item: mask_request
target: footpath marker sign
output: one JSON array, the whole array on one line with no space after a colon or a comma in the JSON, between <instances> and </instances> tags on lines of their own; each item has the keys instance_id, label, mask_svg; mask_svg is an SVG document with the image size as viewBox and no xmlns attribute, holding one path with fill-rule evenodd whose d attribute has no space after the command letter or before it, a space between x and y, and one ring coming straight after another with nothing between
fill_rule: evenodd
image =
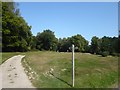
<instances>
[{"instance_id":1,"label":"footpath marker sign","mask_svg":"<svg viewBox=\"0 0 120 90\"><path fill-rule=\"evenodd\" d=\"M74 45L72 43L72 87L74 87L74 76L75 78L74 73Z\"/></svg>"}]
</instances>

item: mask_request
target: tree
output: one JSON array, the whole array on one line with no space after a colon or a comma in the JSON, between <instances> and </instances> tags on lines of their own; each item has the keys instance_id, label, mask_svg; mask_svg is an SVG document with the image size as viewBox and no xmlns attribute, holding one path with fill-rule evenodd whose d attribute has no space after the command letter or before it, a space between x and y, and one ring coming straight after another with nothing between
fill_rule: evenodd
<instances>
[{"instance_id":1,"label":"tree","mask_svg":"<svg viewBox=\"0 0 120 90\"><path fill-rule=\"evenodd\" d=\"M88 47L88 41L82 36L78 34L71 37L71 43L75 45L75 47L79 48L75 51L83 52L87 51L86 50L87 45Z\"/></svg>"},{"instance_id":2,"label":"tree","mask_svg":"<svg viewBox=\"0 0 120 90\"><path fill-rule=\"evenodd\" d=\"M37 33L36 40L37 38L37 49L42 50L56 50L57 48L57 43L58 41L54 34L54 32L52 32L52 31L48 29L49 30L45 30L41 33Z\"/></svg>"},{"instance_id":3,"label":"tree","mask_svg":"<svg viewBox=\"0 0 120 90\"><path fill-rule=\"evenodd\" d=\"M24 19L23 20L23 16L22 18L19 13L19 9L17 9L16 3L12 2L2 2L2 38L3 36L2 41L2 50L5 51L26 51L31 49L31 44L32 34L30 30L31 30L31 26L28 26L28 25Z\"/></svg>"},{"instance_id":4,"label":"tree","mask_svg":"<svg viewBox=\"0 0 120 90\"><path fill-rule=\"evenodd\" d=\"M72 44L71 44L69 36L68 38L62 38L64 39L59 38L58 45L58 51L63 52L72 51L68 48L71 47Z\"/></svg>"},{"instance_id":5,"label":"tree","mask_svg":"<svg viewBox=\"0 0 120 90\"><path fill-rule=\"evenodd\" d=\"M101 45L101 51L103 51L101 52L106 51L110 53L108 54L117 53L119 52L118 43L118 38L117 37L113 37L112 39L112 37L108 37L104 36L101 40L102 40Z\"/></svg>"},{"instance_id":6,"label":"tree","mask_svg":"<svg viewBox=\"0 0 120 90\"><path fill-rule=\"evenodd\" d=\"M119 47L118 44L119 40L118 42L119 39L116 37L111 38L113 37L107 37L105 36L99 39L98 37L94 36L91 40L91 45L90 49L91 53L101 54L102 56L106 56L110 54L111 55L118 55L119 51Z\"/></svg>"},{"instance_id":7,"label":"tree","mask_svg":"<svg viewBox=\"0 0 120 90\"><path fill-rule=\"evenodd\" d=\"M71 37L60 39L59 38L59 43L58 47L59 51L66 52L67 51L71 51L70 46L71 48L72 44L76 45L74 46L78 48L74 50L78 52L85 52L87 48L88 45L88 41L84 39L85 38L78 34L76 35L75 35Z\"/></svg>"},{"instance_id":8,"label":"tree","mask_svg":"<svg viewBox=\"0 0 120 90\"><path fill-rule=\"evenodd\" d=\"M36 49L36 45L37 41L36 36L32 36L31 49L35 50Z\"/></svg>"},{"instance_id":9,"label":"tree","mask_svg":"<svg viewBox=\"0 0 120 90\"><path fill-rule=\"evenodd\" d=\"M93 36L91 40L91 51L90 52L94 54L94 53L97 54L100 52L100 42L101 42L99 38L95 36Z\"/></svg>"}]
</instances>

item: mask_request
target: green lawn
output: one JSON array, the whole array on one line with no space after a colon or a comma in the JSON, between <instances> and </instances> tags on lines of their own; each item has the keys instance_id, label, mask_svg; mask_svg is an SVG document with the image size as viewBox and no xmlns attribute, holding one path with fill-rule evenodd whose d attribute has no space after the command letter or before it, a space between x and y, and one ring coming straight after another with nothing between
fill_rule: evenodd
<instances>
[{"instance_id":1,"label":"green lawn","mask_svg":"<svg viewBox=\"0 0 120 90\"><path fill-rule=\"evenodd\" d=\"M33 84L35 86L39 88L71 88L72 83L72 79L71 75L72 71L72 66L71 53L67 53L51 52L43 52L37 51L39 52L28 52L27 51L26 56L22 61L23 65L26 69L28 71L27 73ZM110 56L106 57L102 57L100 56L82 53L75 53L75 88L108 88L117 87L118 82L118 57L114 57ZM30 68L31 66L32 70ZM36 72L37 74L34 73Z\"/></svg>"},{"instance_id":2,"label":"green lawn","mask_svg":"<svg viewBox=\"0 0 120 90\"><path fill-rule=\"evenodd\" d=\"M20 54L20 52L2 52L4 53L0 53L0 64L1 64L8 59L13 56L16 55Z\"/></svg>"}]
</instances>

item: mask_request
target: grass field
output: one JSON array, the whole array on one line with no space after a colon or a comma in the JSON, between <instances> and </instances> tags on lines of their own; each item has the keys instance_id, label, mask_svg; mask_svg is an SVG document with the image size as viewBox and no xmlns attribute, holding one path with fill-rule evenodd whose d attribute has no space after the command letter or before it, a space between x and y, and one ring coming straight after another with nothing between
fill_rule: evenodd
<instances>
[{"instance_id":1,"label":"grass field","mask_svg":"<svg viewBox=\"0 0 120 90\"><path fill-rule=\"evenodd\" d=\"M9 58L15 55L22 54L19 52L2 52L4 53L0 53L0 64L1 64Z\"/></svg>"},{"instance_id":2,"label":"grass field","mask_svg":"<svg viewBox=\"0 0 120 90\"><path fill-rule=\"evenodd\" d=\"M71 88L72 82L72 66L71 53L67 53L51 52L43 52L37 51L39 52L30 52L26 53L26 57L22 60L23 65L26 69L28 71L26 71L34 86L38 87L39 88ZM75 53L75 88L108 88L117 87L118 81L118 57L114 57L110 56L106 57L102 57L100 56L82 53Z\"/></svg>"}]
</instances>

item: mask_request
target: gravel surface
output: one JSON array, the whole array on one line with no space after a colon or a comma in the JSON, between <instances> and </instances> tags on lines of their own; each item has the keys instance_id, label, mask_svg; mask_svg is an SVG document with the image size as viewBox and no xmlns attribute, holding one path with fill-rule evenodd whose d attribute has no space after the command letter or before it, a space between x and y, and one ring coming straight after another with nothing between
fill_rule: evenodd
<instances>
[{"instance_id":1,"label":"gravel surface","mask_svg":"<svg viewBox=\"0 0 120 90\"><path fill-rule=\"evenodd\" d=\"M33 87L30 81L24 71L24 69L21 63L21 59L25 56L21 55L16 55L18 56L13 56L13 57L9 59L1 65L0 66L0 89L3 88L35 88L34 85Z\"/></svg>"}]
</instances>

